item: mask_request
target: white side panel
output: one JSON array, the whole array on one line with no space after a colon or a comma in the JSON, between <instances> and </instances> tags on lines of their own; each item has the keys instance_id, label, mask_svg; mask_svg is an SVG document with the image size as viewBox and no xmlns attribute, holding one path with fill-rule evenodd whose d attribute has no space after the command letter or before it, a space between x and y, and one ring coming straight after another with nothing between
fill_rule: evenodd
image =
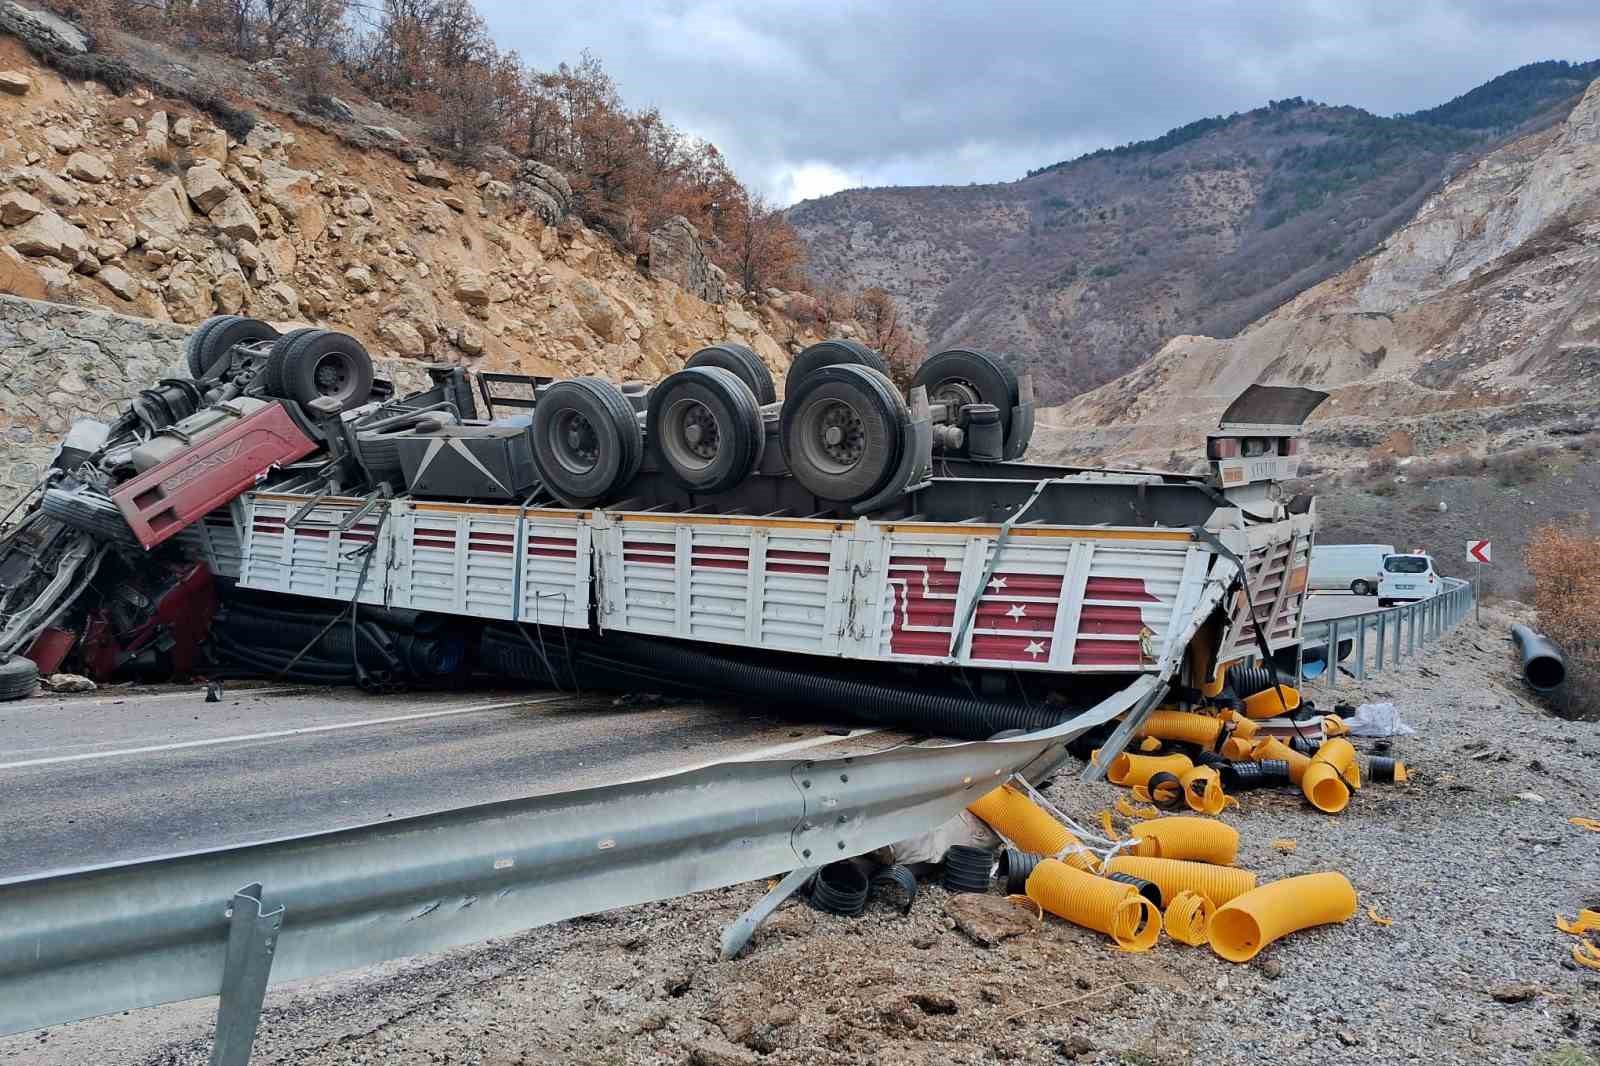
<instances>
[{"instance_id":1,"label":"white side panel","mask_svg":"<svg viewBox=\"0 0 1600 1066\"><path fill-rule=\"evenodd\" d=\"M301 504L245 497L245 540L239 585L246 588L349 602L360 588L361 603L384 605L391 539L387 527L379 538L380 515L375 511L346 531L320 527L339 525L360 505L357 501L325 503L312 510L294 530L284 524L298 510Z\"/></svg>"},{"instance_id":2,"label":"white side panel","mask_svg":"<svg viewBox=\"0 0 1600 1066\"><path fill-rule=\"evenodd\" d=\"M522 553L523 567L518 595L521 605L519 619L533 624L588 628L592 562L592 531L589 523L578 517L557 517L535 514L522 519L519 549Z\"/></svg>"},{"instance_id":3,"label":"white side panel","mask_svg":"<svg viewBox=\"0 0 1600 1066\"><path fill-rule=\"evenodd\" d=\"M242 496L226 506L209 513L183 530L176 538L189 556L204 562L214 574L231 578L239 578L241 559L239 530L243 523L244 504Z\"/></svg>"}]
</instances>

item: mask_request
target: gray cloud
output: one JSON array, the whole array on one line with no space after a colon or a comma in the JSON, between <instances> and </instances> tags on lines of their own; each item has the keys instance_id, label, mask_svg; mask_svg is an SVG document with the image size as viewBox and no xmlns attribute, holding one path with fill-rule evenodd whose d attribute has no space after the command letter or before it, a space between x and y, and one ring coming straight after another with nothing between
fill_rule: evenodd
<instances>
[{"instance_id":1,"label":"gray cloud","mask_svg":"<svg viewBox=\"0 0 1600 1066\"><path fill-rule=\"evenodd\" d=\"M1541 59L1589 60L1600 54L1600 5L1590 0L1408 0L1304 0L1193 0L1141 3L908 0L698 0L628 0L610 5L572 0L478 0L496 38L535 66L550 67L589 48L602 58L631 105L657 105L677 125L719 144L742 177L784 201L852 185L947 183L1003 180L1094 148L1147 138L1201 116L1249 109L1272 99L1298 95L1387 114L1433 106L1515 66Z\"/></svg>"}]
</instances>

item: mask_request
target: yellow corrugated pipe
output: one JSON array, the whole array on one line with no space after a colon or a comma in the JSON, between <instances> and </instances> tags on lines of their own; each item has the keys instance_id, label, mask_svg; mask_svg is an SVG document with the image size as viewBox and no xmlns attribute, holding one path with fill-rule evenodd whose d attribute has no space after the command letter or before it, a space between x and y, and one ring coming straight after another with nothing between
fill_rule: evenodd
<instances>
[{"instance_id":1,"label":"yellow corrugated pipe","mask_svg":"<svg viewBox=\"0 0 1600 1066\"><path fill-rule=\"evenodd\" d=\"M1237 762L1249 761L1253 758L1252 753L1253 741L1249 738L1233 735L1223 742L1219 753L1225 758Z\"/></svg>"},{"instance_id":2,"label":"yellow corrugated pipe","mask_svg":"<svg viewBox=\"0 0 1600 1066\"><path fill-rule=\"evenodd\" d=\"M1141 728L1140 736L1196 744L1207 749L1214 748L1225 725L1220 719L1206 715L1174 710L1158 710L1152 713Z\"/></svg>"},{"instance_id":3,"label":"yellow corrugated pipe","mask_svg":"<svg viewBox=\"0 0 1600 1066\"><path fill-rule=\"evenodd\" d=\"M1231 722L1233 736L1252 741L1259 733L1260 727L1256 721L1240 715L1230 709L1221 716L1225 721Z\"/></svg>"},{"instance_id":4,"label":"yellow corrugated pipe","mask_svg":"<svg viewBox=\"0 0 1600 1066\"><path fill-rule=\"evenodd\" d=\"M1023 790L1008 782L969 805L968 810L1022 850L1050 856L1061 855L1064 861L1076 868L1092 872L1097 868L1097 860L1088 851L1067 849L1082 849L1082 844L1060 821L1036 803Z\"/></svg>"},{"instance_id":5,"label":"yellow corrugated pipe","mask_svg":"<svg viewBox=\"0 0 1600 1066\"><path fill-rule=\"evenodd\" d=\"M1200 946L1208 943L1208 925L1216 909L1207 897L1192 891L1179 892L1168 904L1165 913L1165 925L1168 935L1173 939L1191 946Z\"/></svg>"},{"instance_id":6,"label":"yellow corrugated pipe","mask_svg":"<svg viewBox=\"0 0 1600 1066\"><path fill-rule=\"evenodd\" d=\"M1291 781L1296 784L1300 784L1306 769L1310 763L1310 757L1295 751L1278 739L1269 736L1256 741L1251 750L1251 756L1255 761L1274 760L1282 760L1287 762Z\"/></svg>"},{"instance_id":7,"label":"yellow corrugated pipe","mask_svg":"<svg viewBox=\"0 0 1600 1066\"><path fill-rule=\"evenodd\" d=\"M1107 769L1107 777L1112 783L1123 786L1147 785L1151 776L1164 771L1180 777L1185 772L1193 768L1193 762L1187 756L1180 754L1157 756L1131 754L1124 752L1111 761Z\"/></svg>"},{"instance_id":8,"label":"yellow corrugated pipe","mask_svg":"<svg viewBox=\"0 0 1600 1066\"><path fill-rule=\"evenodd\" d=\"M1131 835L1139 842L1135 854L1142 856L1199 861L1228 866L1236 860L1239 844L1239 833L1234 827L1212 819L1181 816L1174 816L1145 821L1131 827Z\"/></svg>"},{"instance_id":9,"label":"yellow corrugated pipe","mask_svg":"<svg viewBox=\"0 0 1600 1066\"><path fill-rule=\"evenodd\" d=\"M1327 813L1338 813L1348 805L1352 791L1360 787L1360 770L1356 750L1344 737L1325 740L1311 760L1300 781L1304 795L1317 808Z\"/></svg>"},{"instance_id":10,"label":"yellow corrugated pipe","mask_svg":"<svg viewBox=\"0 0 1600 1066\"><path fill-rule=\"evenodd\" d=\"M1164 900L1170 900L1183 891L1195 891L1203 895L1219 906L1257 886L1255 874L1241 869L1173 859L1123 855L1116 855L1105 866L1104 873L1127 873L1157 884L1162 890Z\"/></svg>"},{"instance_id":11,"label":"yellow corrugated pipe","mask_svg":"<svg viewBox=\"0 0 1600 1066\"><path fill-rule=\"evenodd\" d=\"M1253 719L1267 719L1282 716L1297 709L1302 701L1299 690L1292 686L1285 684L1280 686L1283 698L1280 700L1278 688L1269 688L1244 699L1242 704L1244 716Z\"/></svg>"},{"instance_id":12,"label":"yellow corrugated pipe","mask_svg":"<svg viewBox=\"0 0 1600 1066\"><path fill-rule=\"evenodd\" d=\"M1211 815L1217 815L1232 802L1225 794L1218 771L1211 766L1192 767L1180 776L1184 797L1189 807L1196 812Z\"/></svg>"},{"instance_id":13,"label":"yellow corrugated pipe","mask_svg":"<svg viewBox=\"0 0 1600 1066\"><path fill-rule=\"evenodd\" d=\"M1357 896L1349 880L1335 871L1293 877L1271 883L1241 895L1219 907L1208 924L1210 946L1217 954L1227 960L1241 963L1250 960L1266 945L1285 935L1312 926L1347 920L1357 911Z\"/></svg>"},{"instance_id":14,"label":"yellow corrugated pipe","mask_svg":"<svg viewBox=\"0 0 1600 1066\"><path fill-rule=\"evenodd\" d=\"M1099 877L1048 858L1038 864L1029 875L1026 884L1027 895L1046 910L1076 924L1110 935L1122 951L1146 952L1154 945L1161 932L1161 912L1133 886Z\"/></svg>"}]
</instances>

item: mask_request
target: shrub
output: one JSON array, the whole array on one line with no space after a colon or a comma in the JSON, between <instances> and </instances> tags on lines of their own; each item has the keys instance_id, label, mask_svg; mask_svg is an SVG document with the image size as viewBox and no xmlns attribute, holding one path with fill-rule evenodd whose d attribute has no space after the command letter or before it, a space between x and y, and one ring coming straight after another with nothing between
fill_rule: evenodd
<instances>
[{"instance_id":1,"label":"shrub","mask_svg":"<svg viewBox=\"0 0 1600 1066\"><path fill-rule=\"evenodd\" d=\"M1536 528L1523 554L1533 581L1533 603L1541 629L1564 649L1568 666L1567 707L1573 713L1588 716L1600 715L1600 533L1587 514Z\"/></svg>"},{"instance_id":2,"label":"shrub","mask_svg":"<svg viewBox=\"0 0 1600 1066\"><path fill-rule=\"evenodd\" d=\"M1387 497L1392 496L1398 491L1398 483L1392 478L1386 478L1372 485L1370 492L1374 495L1382 497Z\"/></svg>"},{"instance_id":3,"label":"shrub","mask_svg":"<svg viewBox=\"0 0 1600 1066\"><path fill-rule=\"evenodd\" d=\"M1511 487L1528 484L1536 480L1540 473L1540 464L1534 452L1529 449L1501 454L1487 461L1487 468L1502 486Z\"/></svg>"}]
</instances>

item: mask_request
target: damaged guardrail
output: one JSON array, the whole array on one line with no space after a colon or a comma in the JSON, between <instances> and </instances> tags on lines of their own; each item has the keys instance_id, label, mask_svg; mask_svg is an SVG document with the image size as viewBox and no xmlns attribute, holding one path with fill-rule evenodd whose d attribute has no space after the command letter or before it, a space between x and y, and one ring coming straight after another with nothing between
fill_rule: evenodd
<instances>
[{"instance_id":1,"label":"damaged guardrail","mask_svg":"<svg viewBox=\"0 0 1600 1066\"><path fill-rule=\"evenodd\" d=\"M937 747L902 747L863 756L718 764L664 777L541 797L501 802L330 832L138 862L0 881L0 1035L176 1000L221 994L214 1064L247 1062L265 986L462 945L577 916L722 887L870 851L938 825L1010 774L1038 763L1079 733L1132 710L1136 717L1164 693L1166 673L1143 675L1109 699L1049 730L1015 738Z\"/></svg>"},{"instance_id":2,"label":"damaged guardrail","mask_svg":"<svg viewBox=\"0 0 1600 1066\"><path fill-rule=\"evenodd\" d=\"M1306 657L1306 648L1324 647L1326 668L1312 678L1331 688L1339 683L1337 675L1341 669L1358 682L1373 674L1399 665L1404 659L1450 632L1472 609L1474 602L1471 582L1444 577L1444 589L1435 597L1351 616L1303 623L1300 649L1295 662L1296 686L1301 687L1307 679L1306 664L1317 660ZM1348 653L1340 651L1345 641L1352 645Z\"/></svg>"}]
</instances>

